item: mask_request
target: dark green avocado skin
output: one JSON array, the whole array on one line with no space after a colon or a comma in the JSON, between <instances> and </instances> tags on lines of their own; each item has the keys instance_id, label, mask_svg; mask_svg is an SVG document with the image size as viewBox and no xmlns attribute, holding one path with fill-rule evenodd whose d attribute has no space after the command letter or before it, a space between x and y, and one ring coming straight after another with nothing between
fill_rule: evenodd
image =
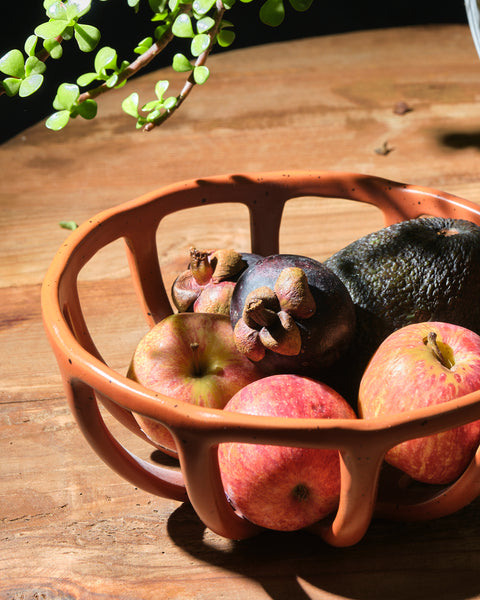
<instances>
[{"instance_id":1,"label":"dark green avocado skin","mask_svg":"<svg viewBox=\"0 0 480 600\"><path fill-rule=\"evenodd\" d=\"M343 368L350 370L355 363L355 386L375 349L393 331L411 323L427 321L443 321L463 326L480 334L480 227L470 221L436 217L425 217L397 223L370 234L353 242L323 262L343 281L350 293L357 312L357 329L355 339Z\"/></svg>"}]
</instances>

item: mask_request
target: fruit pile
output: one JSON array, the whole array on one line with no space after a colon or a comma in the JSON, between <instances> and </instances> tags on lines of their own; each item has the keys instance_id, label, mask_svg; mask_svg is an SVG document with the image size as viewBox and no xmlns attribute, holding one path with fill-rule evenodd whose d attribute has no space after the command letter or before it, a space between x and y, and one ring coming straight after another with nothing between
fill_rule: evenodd
<instances>
[{"instance_id":1,"label":"fruit pile","mask_svg":"<svg viewBox=\"0 0 480 600\"><path fill-rule=\"evenodd\" d=\"M189 266L174 281L171 296L177 311L153 327L137 346L127 376L148 388L173 398L202 406L256 415L292 418L340 419L372 418L441 403L480 389L480 282L480 227L468 221L433 217L413 219L387 227L353 242L322 263L309 257L282 254L264 257L224 248L206 252L191 249ZM278 530L295 530L311 525L336 509L341 488L338 450L283 447L230 442L219 445L219 465L225 492L236 511L257 525ZM480 442L480 420L454 429L399 444L386 453L385 462L422 484L448 484L459 477L473 457ZM175 442L165 427L149 418L135 415L140 427L156 446L175 456Z\"/></svg>"}]
</instances>

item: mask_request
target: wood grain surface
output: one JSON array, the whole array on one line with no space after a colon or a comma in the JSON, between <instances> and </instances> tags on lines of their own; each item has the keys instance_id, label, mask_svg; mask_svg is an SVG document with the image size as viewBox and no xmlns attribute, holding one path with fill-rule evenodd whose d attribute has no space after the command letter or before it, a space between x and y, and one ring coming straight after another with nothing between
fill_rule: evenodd
<instances>
[{"instance_id":1,"label":"wood grain surface","mask_svg":"<svg viewBox=\"0 0 480 600\"><path fill-rule=\"evenodd\" d=\"M62 220L84 221L101 210L171 182L222 173L266 170L327 169L368 173L448 191L480 203L480 64L466 26L434 26L370 31L261 46L211 57L212 77L203 89L197 89L178 115L152 134L140 133L119 106L125 90L111 92L100 101L100 118L92 122L76 121L58 135L37 124L0 147L0 559L0 599L183 600L255 599L458 600L480 598L480 504L478 500L455 515L431 522L406 524L375 521L363 540L352 548L334 549L308 533L279 534L272 531L239 543L220 538L204 528L189 506L151 496L124 481L106 467L87 445L67 408L57 366L43 331L39 301L41 281L53 256L69 233L57 225ZM135 301L122 245L112 244L82 273L81 292L93 337L110 364L124 373L134 347L146 329ZM374 209L327 198L320 207L307 198L294 201L286 208L280 249L322 259L357 237L383 225ZM248 250L248 221L236 206L174 214L163 223L158 237L167 283L184 267L189 246L208 247L223 245ZM130 450L152 460L166 460L124 431L107 415L108 424ZM137 80L142 100L149 100L158 73ZM412 109L401 116L393 110L397 102L405 102ZM171 87L181 83L175 74Z\"/></svg>"}]
</instances>

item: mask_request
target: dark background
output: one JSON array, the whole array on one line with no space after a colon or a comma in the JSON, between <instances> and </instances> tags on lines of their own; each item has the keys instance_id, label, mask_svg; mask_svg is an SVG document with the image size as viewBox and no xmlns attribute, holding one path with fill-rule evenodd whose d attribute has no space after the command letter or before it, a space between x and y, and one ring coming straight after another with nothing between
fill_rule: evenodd
<instances>
[{"instance_id":1,"label":"dark background","mask_svg":"<svg viewBox=\"0 0 480 600\"><path fill-rule=\"evenodd\" d=\"M258 15L261 0L256 0L246 4L239 1L225 16L235 24L236 39L231 49L284 40L369 29L444 23L466 24L467 20L463 0L367 0L363 2L356 0L314 0L312 7L305 13L297 13L286 3L287 17L282 25L276 28L267 27L260 22ZM46 73L47 78L39 92L29 98L0 96L0 144L53 112L51 104L58 85L65 81L74 82L79 74L90 70L95 52L80 56L73 43L64 43L64 57L58 61L49 60ZM148 21L143 16L151 14L146 1L138 16L129 8L126 0L111 0L104 2L93 0L93 8L83 21L97 26L103 32L99 47L109 44L117 50L120 59L134 60L132 50L137 42L151 34L152 30ZM2 18L0 22L0 56L12 48L23 49L24 41L45 18L42 0L28 0L24 2L8 2L7 6L2 8ZM166 52L151 63L150 70L169 65L172 56ZM216 46L214 53L222 51ZM72 76L72 60L75 64Z\"/></svg>"}]
</instances>

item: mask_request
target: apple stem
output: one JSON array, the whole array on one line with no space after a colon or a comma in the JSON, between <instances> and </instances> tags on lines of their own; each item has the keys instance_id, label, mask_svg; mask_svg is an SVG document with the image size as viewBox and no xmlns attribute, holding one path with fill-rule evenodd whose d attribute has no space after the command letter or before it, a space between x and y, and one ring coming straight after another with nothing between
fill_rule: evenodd
<instances>
[{"instance_id":1,"label":"apple stem","mask_svg":"<svg viewBox=\"0 0 480 600\"><path fill-rule=\"evenodd\" d=\"M442 352L437 342L437 336L436 332L430 331L427 338L427 344L430 348L439 362L445 367L448 368L451 366L449 362Z\"/></svg>"},{"instance_id":2,"label":"apple stem","mask_svg":"<svg viewBox=\"0 0 480 600\"><path fill-rule=\"evenodd\" d=\"M194 377L200 377L202 374L202 370L201 365L199 359L198 351L199 347L199 343L197 342L193 342L189 344L192 351L193 367L193 373Z\"/></svg>"}]
</instances>

